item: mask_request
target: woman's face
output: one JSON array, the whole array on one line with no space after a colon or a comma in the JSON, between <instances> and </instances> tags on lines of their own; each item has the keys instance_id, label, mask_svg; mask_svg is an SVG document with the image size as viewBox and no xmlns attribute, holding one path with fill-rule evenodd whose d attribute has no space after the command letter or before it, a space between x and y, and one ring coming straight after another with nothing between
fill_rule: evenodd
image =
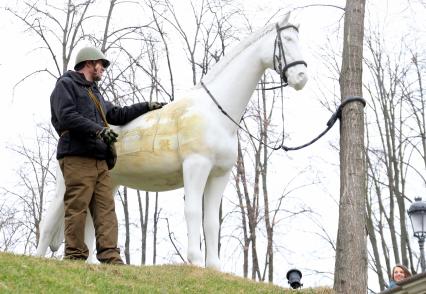
<instances>
[{"instance_id":1,"label":"woman's face","mask_svg":"<svg viewBox=\"0 0 426 294\"><path fill-rule=\"evenodd\" d=\"M395 267L393 276L395 281L397 282L402 280L405 279L405 274L403 269L399 267Z\"/></svg>"}]
</instances>

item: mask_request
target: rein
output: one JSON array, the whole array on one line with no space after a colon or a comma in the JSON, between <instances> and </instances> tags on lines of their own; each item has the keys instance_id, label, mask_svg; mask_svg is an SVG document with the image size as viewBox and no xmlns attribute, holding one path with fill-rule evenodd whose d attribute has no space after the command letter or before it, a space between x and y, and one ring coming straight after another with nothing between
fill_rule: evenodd
<instances>
[{"instance_id":1,"label":"rein","mask_svg":"<svg viewBox=\"0 0 426 294\"><path fill-rule=\"evenodd\" d=\"M348 104L352 102L361 102L365 108L366 103L365 99L359 96L349 96L344 99L337 109L330 118L327 123L327 128L323 131L316 137L310 141L302 145L294 147L290 147L286 146L282 143L278 146L272 146L264 142L260 139L252 135L249 131L245 129L228 114L214 97L202 80L201 79L200 83L208 95L216 105L220 111L240 129L244 131L251 138L270 149L276 151L282 149L287 152L288 151L293 151L302 149L311 145L325 135L334 125L337 119L341 119L343 108ZM283 135L283 142L284 140L284 133Z\"/></svg>"},{"instance_id":2,"label":"rein","mask_svg":"<svg viewBox=\"0 0 426 294\"><path fill-rule=\"evenodd\" d=\"M251 138L264 145L273 150L280 150L283 145L281 144L280 146L276 147L274 145L274 147L267 144L261 140L254 136L248 131L242 127L241 127L239 123L234 120L223 108L215 98L206 86L202 80L201 79L200 83L208 95L216 105L223 114L230 120L240 129L247 133L249 136Z\"/></svg>"},{"instance_id":3,"label":"rein","mask_svg":"<svg viewBox=\"0 0 426 294\"><path fill-rule=\"evenodd\" d=\"M272 146L264 142L260 139L254 136L247 130L242 127L226 112L201 79L200 83L208 95L222 113L240 129L247 133L251 138L270 149L275 150L283 149L285 152L290 151L299 150L308 146L314 143L327 133L334 125L337 119L341 119L343 109L348 103L355 102L361 102L365 108L366 104L366 100L359 96L349 96L344 99L338 108L327 122L327 128L316 137L307 143L296 147L288 147L284 145L284 129L283 132L283 137L280 146ZM295 61L290 63L287 63L285 55L284 48L280 33L282 31L289 28L294 28L298 33L298 28L293 25L287 25L280 28L276 23L277 36L274 43L273 63L275 71L280 75L281 81L281 85L276 87L266 88L263 90L271 90L281 88L288 86L288 81L286 75L287 70L291 67L301 64L307 66L306 62L302 60ZM278 50L278 55L276 54ZM284 63L281 62L282 59Z\"/></svg>"},{"instance_id":4,"label":"rein","mask_svg":"<svg viewBox=\"0 0 426 294\"><path fill-rule=\"evenodd\" d=\"M332 115L328 121L327 124L327 128L316 137L312 140L307 143L304 144L296 147L288 147L284 145L279 146L285 151L293 151L297 150L302 149L313 144L314 143L327 133L334 125L338 118L340 120L342 116L342 112L344 107L348 104L352 102L361 102L365 108L366 104L366 103L365 99L359 96L347 96L342 102L337 109Z\"/></svg>"}]
</instances>

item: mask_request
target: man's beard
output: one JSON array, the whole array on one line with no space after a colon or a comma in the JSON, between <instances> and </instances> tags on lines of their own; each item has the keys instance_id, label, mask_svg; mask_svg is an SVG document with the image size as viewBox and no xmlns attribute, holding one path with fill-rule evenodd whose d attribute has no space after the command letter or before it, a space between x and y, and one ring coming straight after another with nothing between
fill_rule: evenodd
<instances>
[{"instance_id":1,"label":"man's beard","mask_svg":"<svg viewBox=\"0 0 426 294\"><path fill-rule=\"evenodd\" d=\"M97 82L101 80L102 79L102 75L103 73L101 68L98 67L100 66L95 66L94 69L93 76L92 74L93 81Z\"/></svg>"}]
</instances>

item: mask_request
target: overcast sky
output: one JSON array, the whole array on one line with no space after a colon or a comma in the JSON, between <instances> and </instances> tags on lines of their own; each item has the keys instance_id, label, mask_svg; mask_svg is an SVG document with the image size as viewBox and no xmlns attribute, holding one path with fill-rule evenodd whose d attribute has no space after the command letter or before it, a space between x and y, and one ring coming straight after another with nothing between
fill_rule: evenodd
<instances>
[{"instance_id":1,"label":"overcast sky","mask_svg":"<svg viewBox=\"0 0 426 294\"><path fill-rule=\"evenodd\" d=\"M0 13L0 76L1 94L0 98L2 109L0 117L0 186L8 186L15 183L15 171L20 165L19 158L6 147L15 144L20 144L20 140L30 141L35 131L35 123L50 122L49 96L55 81L46 75L38 75L13 88L17 82L41 64L49 62L44 55L34 50L34 40L13 17L2 9ZM309 140L324 128L331 113L320 104L322 87L328 89L327 93L338 93L338 89L333 89L331 81L337 76L324 76L323 52L325 48L331 48L337 51L342 45L337 31L343 27L342 10L330 7L312 7L294 11L291 20L295 23L300 23L300 40L308 67L310 78L305 89L299 92L285 88L286 131L291 138L287 145L298 145ZM319 180L322 184L306 189L291 202L294 209L308 207L315 211L314 218L330 232L332 238L336 238L338 210L337 201L339 196L338 151L330 147L338 144L339 132L337 123L327 136L308 149L275 157L272 170L277 180L284 179L288 181L299 171L309 169L309 180ZM328 244L311 233L318 230L311 220L302 217L289 221L288 226L277 233L278 241L283 243L285 258L277 257L275 269L276 273L282 272L281 276L276 274L275 282L286 287L285 273L291 267L295 267L333 273L334 269L333 252ZM389 37L399 41L402 31L412 28L425 28L424 16L415 15L415 9L407 8L407 1L399 0L377 0L367 1L366 26L376 26L382 29ZM243 6L255 26L259 29L280 7L284 10L296 5L301 6L314 3L322 3L315 1L242 0L236 2ZM327 278L328 274L316 274L312 271L304 275L304 286L332 285L332 280ZM163 208L180 223L183 219L183 203L179 196L178 205ZM241 268L234 268L230 261L223 261L228 271L239 272ZM346 1L322 1L343 7ZM424 40L413 40L419 46L424 45ZM16 1L2 1L1 6ZM185 245L186 241L184 236L180 239ZM180 211L172 211L176 207L180 207Z\"/></svg>"}]
</instances>

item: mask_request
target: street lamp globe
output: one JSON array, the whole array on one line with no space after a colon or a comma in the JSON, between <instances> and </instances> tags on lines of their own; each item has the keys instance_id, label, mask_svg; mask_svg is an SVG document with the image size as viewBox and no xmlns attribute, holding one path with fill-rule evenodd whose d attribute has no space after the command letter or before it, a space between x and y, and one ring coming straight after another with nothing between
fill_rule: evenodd
<instances>
[{"instance_id":1,"label":"street lamp globe","mask_svg":"<svg viewBox=\"0 0 426 294\"><path fill-rule=\"evenodd\" d=\"M426 236L426 202L421 200L423 199L419 197L417 197L408 210L408 214L411 220L412 225L414 233L414 236L418 238L425 238Z\"/></svg>"},{"instance_id":2,"label":"street lamp globe","mask_svg":"<svg viewBox=\"0 0 426 294\"><path fill-rule=\"evenodd\" d=\"M286 276L291 287L291 288L295 289L299 288L304 285L301 282L302 274L300 270L296 269L292 269L288 271Z\"/></svg>"},{"instance_id":3,"label":"street lamp globe","mask_svg":"<svg viewBox=\"0 0 426 294\"><path fill-rule=\"evenodd\" d=\"M426 234L426 202L421 200L423 199L418 196L408 209L408 214L410 218L412 224L414 235L418 240L420 249L420 256L421 268L422 272L426 272L426 266L424 252L424 245Z\"/></svg>"}]
</instances>

